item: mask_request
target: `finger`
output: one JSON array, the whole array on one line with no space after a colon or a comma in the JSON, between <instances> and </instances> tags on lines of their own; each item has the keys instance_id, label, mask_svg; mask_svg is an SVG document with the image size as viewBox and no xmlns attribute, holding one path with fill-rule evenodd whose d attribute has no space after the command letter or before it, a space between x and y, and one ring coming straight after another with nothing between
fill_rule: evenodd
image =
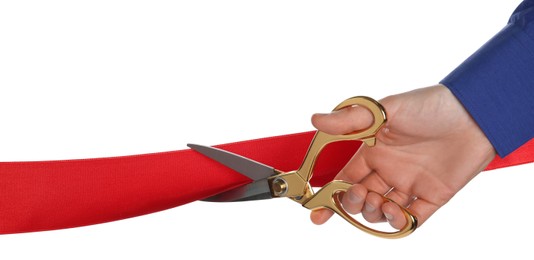
<instances>
[{"instance_id":1,"label":"finger","mask_svg":"<svg viewBox=\"0 0 534 260\"><path fill-rule=\"evenodd\" d=\"M382 206L384 202L382 195L375 192L369 192L367 195L364 207L363 206L362 214L365 220L371 223L383 222L386 220L383 214L382 210Z\"/></svg>"},{"instance_id":2,"label":"finger","mask_svg":"<svg viewBox=\"0 0 534 260\"><path fill-rule=\"evenodd\" d=\"M392 227L397 229L401 229L406 223L406 218L403 212L400 207L404 207L405 208L411 205L414 201L415 197L402 192L394 188L384 196L391 200L394 202L385 202L382 206L382 210L385 217Z\"/></svg>"},{"instance_id":3,"label":"finger","mask_svg":"<svg viewBox=\"0 0 534 260\"><path fill-rule=\"evenodd\" d=\"M342 201L343 209L347 212L351 214L356 214L360 213L364 205L367 192L367 188L360 184L355 184L349 188L346 193L343 194Z\"/></svg>"},{"instance_id":4,"label":"finger","mask_svg":"<svg viewBox=\"0 0 534 260\"><path fill-rule=\"evenodd\" d=\"M312 210L310 214L310 218L313 224L319 225L323 224L329 220L333 215L334 214L332 210L326 209L322 208L324 209L318 209Z\"/></svg>"},{"instance_id":5,"label":"finger","mask_svg":"<svg viewBox=\"0 0 534 260\"><path fill-rule=\"evenodd\" d=\"M391 202L385 202L382 206L382 210L386 219L391 226L396 229L400 229L404 227L406 224L406 218L403 212L398 204Z\"/></svg>"},{"instance_id":6,"label":"finger","mask_svg":"<svg viewBox=\"0 0 534 260\"><path fill-rule=\"evenodd\" d=\"M366 165L363 159L356 153L353 158L338 174L335 178L337 180L344 180L353 183L357 183L361 177L359 176L364 176L371 172L371 171ZM355 212L359 213L363 205L364 199L367 193L367 189L360 185L355 188L351 187L348 192L353 195L342 196L342 204L346 211L350 213ZM324 209L319 209L311 211L310 218L313 223L319 225L323 224L330 219L333 214L332 210ZM362 202L358 201L361 197Z\"/></svg>"},{"instance_id":7,"label":"finger","mask_svg":"<svg viewBox=\"0 0 534 260\"><path fill-rule=\"evenodd\" d=\"M374 171L366 177L360 183L365 186L369 191L366 197L362 212L363 217L370 223L382 222L386 221L382 211L382 205L384 202L383 195L388 193L392 188L379 176L377 172Z\"/></svg>"},{"instance_id":8,"label":"finger","mask_svg":"<svg viewBox=\"0 0 534 260\"><path fill-rule=\"evenodd\" d=\"M332 112L328 114L314 114L312 117L312 124L319 130L325 132L329 134L345 134L350 133L354 131L364 129L370 127L373 122L373 117L370 111L363 107L359 106L355 106L353 107L349 107L336 111Z\"/></svg>"},{"instance_id":9,"label":"finger","mask_svg":"<svg viewBox=\"0 0 534 260\"><path fill-rule=\"evenodd\" d=\"M360 184L355 184L348 189L346 193L342 197L342 201L343 209L347 212L351 214L356 214L360 213L362 209L365 202L365 198L367 194L367 188ZM312 211L310 215L311 221L315 224L319 225L323 224L330 219L333 214L332 210L324 209L318 209Z\"/></svg>"}]
</instances>

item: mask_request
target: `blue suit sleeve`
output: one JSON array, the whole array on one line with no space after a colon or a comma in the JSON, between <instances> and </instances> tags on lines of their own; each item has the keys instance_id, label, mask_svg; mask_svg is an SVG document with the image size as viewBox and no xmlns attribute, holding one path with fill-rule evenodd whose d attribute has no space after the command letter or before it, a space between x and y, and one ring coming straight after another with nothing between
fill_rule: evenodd
<instances>
[{"instance_id":1,"label":"blue suit sleeve","mask_svg":"<svg viewBox=\"0 0 534 260\"><path fill-rule=\"evenodd\" d=\"M534 0L524 0L516 9L505 27L440 82L450 89L478 124L500 156L504 157L534 137Z\"/></svg>"}]
</instances>

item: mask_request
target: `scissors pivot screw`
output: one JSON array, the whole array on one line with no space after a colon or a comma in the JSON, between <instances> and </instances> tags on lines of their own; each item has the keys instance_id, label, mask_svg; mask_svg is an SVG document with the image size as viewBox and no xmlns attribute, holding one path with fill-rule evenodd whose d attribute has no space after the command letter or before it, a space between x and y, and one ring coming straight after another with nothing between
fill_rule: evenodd
<instances>
[{"instance_id":1,"label":"scissors pivot screw","mask_svg":"<svg viewBox=\"0 0 534 260\"><path fill-rule=\"evenodd\" d=\"M284 196L287 192L288 187L287 182L282 178L278 177L274 179L272 183L273 192L275 196Z\"/></svg>"}]
</instances>

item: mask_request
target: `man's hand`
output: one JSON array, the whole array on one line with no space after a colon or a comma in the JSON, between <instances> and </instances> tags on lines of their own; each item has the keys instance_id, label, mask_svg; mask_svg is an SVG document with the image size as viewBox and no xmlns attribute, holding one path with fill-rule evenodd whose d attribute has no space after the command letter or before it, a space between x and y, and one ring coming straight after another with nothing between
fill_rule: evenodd
<instances>
[{"instance_id":1,"label":"man's hand","mask_svg":"<svg viewBox=\"0 0 534 260\"><path fill-rule=\"evenodd\" d=\"M372 147L363 146L335 178L355 183L343 197L342 202L345 209L352 214L362 213L364 218L371 223L388 221L392 227L399 229L403 227L406 221L399 207L393 203L385 203L380 195L387 193L387 197L408 208L418 219L419 226L423 223L490 163L496 154L491 144L474 121L450 91L442 85L437 85L387 97L379 102L386 108L388 121L378 134L376 146ZM313 125L319 130L331 134L343 134L366 128L372 124L372 115L364 107L352 107L327 114L315 114L312 118ZM321 224L327 221L333 213L328 210L322 209L311 212L311 218L314 223Z\"/></svg>"}]
</instances>

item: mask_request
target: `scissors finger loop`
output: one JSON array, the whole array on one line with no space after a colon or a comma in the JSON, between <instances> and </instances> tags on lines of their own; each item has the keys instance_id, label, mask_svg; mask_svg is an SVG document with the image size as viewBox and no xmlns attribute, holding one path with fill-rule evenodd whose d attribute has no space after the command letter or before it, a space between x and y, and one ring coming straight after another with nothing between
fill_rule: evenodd
<instances>
[{"instance_id":1,"label":"scissors finger loop","mask_svg":"<svg viewBox=\"0 0 534 260\"><path fill-rule=\"evenodd\" d=\"M330 209L354 226L363 231L376 236L384 238L399 238L404 237L412 233L417 227L417 218L407 209L398 204L394 201L386 197L382 197L387 201L397 204L402 211L406 220L405 226L399 230L394 232L386 232L374 229L365 225L353 218L351 214L345 211L341 203L339 196L339 194L347 191L352 185L351 183L343 181L332 181L326 185L313 196L313 197L303 204L303 206L309 209L326 208Z\"/></svg>"},{"instance_id":2,"label":"scissors finger loop","mask_svg":"<svg viewBox=\"0 0 534 260\"><path fill-rule=\"evenodd\" d=\"M321 131L317 131L311 142L310 146L300 167L297 171L297 173L303 180L308 181L311 179L313 169L316 159L324 146L331 142L349 140L360 140L369 146L374 146L376 142L375 136L383 125L384 125L387 119L384 107L378 102L370 97L362 96L357 96L345 100L333 109L336 111L351 106L363 106L371 112L373 116L373 123L369 128L342 135L331 135Z\"/></svg>"}]
</instances>

